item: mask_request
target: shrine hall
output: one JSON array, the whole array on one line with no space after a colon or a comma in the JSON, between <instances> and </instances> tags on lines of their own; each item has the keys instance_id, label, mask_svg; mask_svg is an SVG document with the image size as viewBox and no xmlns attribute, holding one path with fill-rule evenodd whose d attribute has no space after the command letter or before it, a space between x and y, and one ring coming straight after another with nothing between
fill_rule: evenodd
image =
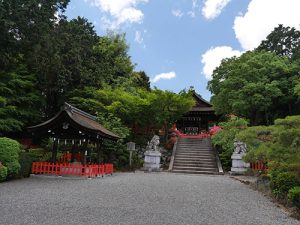
<instances>
[{"instance_id":1,"label":"shrine hall","mask_svg":"<svg viewBox=\"0 0 300 225\"><path fill-rule=\"evenodd\" d=\"M176 125L178 130L185 134L194 135L199 135L197 134L208 132L210 127L212 127L218 120L218 116L216 116L215 111L213 108L212 104L211 104L194 91L193 92L193 97L195 101L195 104L191 110L183 115L181 119L177 120Z\"/></svg>"}]
</instances>

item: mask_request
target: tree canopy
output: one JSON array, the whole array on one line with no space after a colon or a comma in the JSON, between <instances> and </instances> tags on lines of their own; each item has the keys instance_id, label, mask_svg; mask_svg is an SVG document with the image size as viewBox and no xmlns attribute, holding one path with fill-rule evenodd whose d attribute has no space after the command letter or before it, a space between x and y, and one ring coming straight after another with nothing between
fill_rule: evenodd
<instances>
[{"instance_id":1,"label":"tree canopy","mask_svg":"<svg viewBox=\"0 0 300 225\"><path fill-rule=\"evenodd\" d=\"M266 40L263 40L259 46L258 45L257 50L261 51L262 50L273 52L278 55L282 56L286 56L292 59L299 59L300 57L300 31L297 30L293 27L284 27L281 23L278 27L274 28L274 30L267 36Z\"/></svg>"},{"instance_id":2,"label":"tree canopy","mask_svg":"<svg viewBox=\"0 0 300 225\"><path fill-rule=\"evenodd\" d=\"M0 131L2 135L23 130L27 125L32 125L53 116L65 101L70 101L80 108L98 116L99 121L109 129L113 130L125 139L129 134L129 128L136 126L146 127L151 126L163 127L167 130L171 123L192 107L193 101L188 93L175 94L171 92L151 89L149 78L144 71L134 71L134 65L128 53L129 48L125 38L125 34L110 32L103 36L97 35L92 24L87 19L80 17L70 20L64 16L64 12L70 0L56 1L28 0L24 1L0 1L0 52L2 56L0 60Z\"/></svg>"},{"instance_id":3,"label":"tree canopy","mask_svg":"<svg viewBox=\"0 0 300 225\"><path fill-rule=\"evenodd\" d=\"M213 72L213 78L208 84L209 90L213 93L212 102L218 114L228 114L233 113L239 116L249 118L252 125L273 123L274 118L288 114L297 113L300 108L294 107L297 102L292 92L295 85L299 77L298 70L298 66L290 62L287 58L278 56L274 53L266 52L253 51L242 54L242 56L224 60L218 68Z\"/></svg>"},{"instance_id":4,"label":"tree canopy","mask_svg":"<svg viewBox=\"0 0 300 225\"><path fill-rule=\"evenodd\" d=\"M71 99L73 104L87 111L95 114L99 112L105 113L107 115L112 115L121 119L122 123L126 125L127 127L132 128L136 126L143 127L156 127L160 128L164 127L166 131L171 127L172 123L182 116L186 112L190 110L194 104L194 101L190 92L182 92L178 94L168 91L164 91L156 89L149 91L142 88L135 89L135 92L129 92L123 88L114 88L109 87L98 90L87 88L83 91L79 91L75 94L76 96Z\"/></svg>"}]
</instances>

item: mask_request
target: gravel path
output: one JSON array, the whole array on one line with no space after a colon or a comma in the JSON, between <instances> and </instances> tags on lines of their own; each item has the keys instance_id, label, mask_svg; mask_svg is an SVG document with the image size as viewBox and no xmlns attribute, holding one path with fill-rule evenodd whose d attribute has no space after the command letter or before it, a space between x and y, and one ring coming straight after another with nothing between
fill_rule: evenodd
<instances>
[{"instance_id":1,"label":"gravel path","mask_svg":"<svg viewBox=\"0 0 300 225\"><path fill-rule=\"evenodd\" d=\"M94 225L179 225L255 225L259 224L268 225L300 225L300 221L290 218L287 213L277 207L261 194L252 190L246 185L225 176L210 176L180 175L163 173L151 174L138 172L140 173L122 173L109 177L94 179L57 178L45 178L36 176L31 178L13 181L0 184L0 225L7 225L27 224L48 225L77 224Z\"/></svg>"}]
</instances>

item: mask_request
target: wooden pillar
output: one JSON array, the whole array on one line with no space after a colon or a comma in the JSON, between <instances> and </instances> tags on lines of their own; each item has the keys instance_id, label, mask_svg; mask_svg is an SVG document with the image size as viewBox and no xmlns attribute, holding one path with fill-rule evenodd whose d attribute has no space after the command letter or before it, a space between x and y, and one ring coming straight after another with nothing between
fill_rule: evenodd
<instances>
[{"instance_id":1,"label":"wooden pillar","mask_svg":"<svg viewBox=\"0 0 300 225\"><path fill-rule=\"evenodd\" d=\"M83 144L82 152L83 154L83 165L86 165L87 159L86 161L87 155L85 153L87 150L87 143L88 145L87 139Z\"/></svg>"},{"instance_id":2,"label":"wooden pillar","mask_svg":"<svg viewBox=\"0 0 300 225\"><path fill-rule=\"evenodd\" d=\"M54 139L56 140L53 142L52 152L52 156L51 161L52 163L56 163L57 152L58 148L58 139Z\"/></svg>"},{"instance_id":3,"label":"wooden pillar","mask_svg":"<svg viewBox=\"0 0 300 225\"><path fill-rule=\"evenodd\" d=\"M96 143L97 158L97 163L100 164L101 162L101 143L99 142Z\"/></svg>"},{"instance_id":4,"label":"wooden pillar","mask_svg":"<svg viewBox=\"0 0 300 225\"><path fill-rule=\"evenodd\" d=\"M74 142L73 146L72 144L71 153L71 162L74 162L75 160L75 153L77 146L76 142Z\"/></svg>"}]
</instances>

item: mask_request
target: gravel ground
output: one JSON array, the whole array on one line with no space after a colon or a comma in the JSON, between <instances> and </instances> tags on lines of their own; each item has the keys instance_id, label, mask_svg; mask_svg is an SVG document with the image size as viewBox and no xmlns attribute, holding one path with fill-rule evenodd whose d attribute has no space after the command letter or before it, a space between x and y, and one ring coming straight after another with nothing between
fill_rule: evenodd
<instances>
[{"instance_id":1,"label":"gravel ground","mask_svg":"<svg viewBox=\"0 0 300 225\"><path fill-rule=\"evenodd\" d=\"M92 179L60 178L52 177L48 178L36 176L31 178L2 183L0 185L0 225L7 225L27 224L34 225L59 225L63 224L108 225L164 225L168 224L177 225L191 224L200 225L255 225L259 224L268 225L299 225L300 221L290 218L286 212L277 207L261 194L252 190L248 186L226 176L182 175L162 173L118 173L111 177Z\"/></svg>"}]
</instances>

